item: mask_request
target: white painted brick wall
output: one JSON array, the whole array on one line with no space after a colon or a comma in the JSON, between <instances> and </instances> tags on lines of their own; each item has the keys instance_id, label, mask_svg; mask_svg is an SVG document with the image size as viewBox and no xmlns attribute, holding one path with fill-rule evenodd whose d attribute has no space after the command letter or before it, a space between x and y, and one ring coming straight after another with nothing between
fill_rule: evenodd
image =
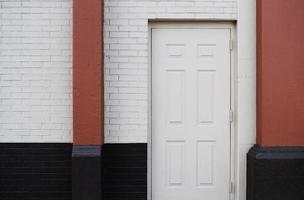
<instances>
[{"instance_id":1,"label":"white painted brick wall","mask_svg":"<svg viewBox=\"0 0 304 200\"><path fill-rule=\"evenodd\" d=\"M105 50L105 141L108 143L147 142L147 123L148 101L148 19L164 18L177 19L223 19L232 20L237 19L237 0L137 0L105 0L105 42L104 46Z\"/></svg>"},{"instance_id":2,"label":"white painted brick wall","mask_svg":"<svg viewBox=\"0 0 304 200\"><path fill-rule=\"evenodd\" d=\"M0 0L0 142L72 142L72 93L71 44L72 40L71 31L72 24L71 20L72 16L72 0Z\"/></svg>"}]
</instances>

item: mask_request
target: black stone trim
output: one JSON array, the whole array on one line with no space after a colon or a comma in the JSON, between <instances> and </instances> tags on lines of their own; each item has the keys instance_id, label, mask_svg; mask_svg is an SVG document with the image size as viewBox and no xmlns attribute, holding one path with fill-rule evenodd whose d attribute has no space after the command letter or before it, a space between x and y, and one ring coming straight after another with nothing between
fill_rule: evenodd
<instances>
[{"instance_id":1,"label":"black stone trim","mask_svg":"<svg viewBox=\"0 0 304 200\"><path fill-rule=\"evenodd\" d=\"M108 200L147 200L147 143L131 143L129 144L103 144L102 173L103 199Z\"/></svg>"},{"instance_id":2,"label":"black stone trim","mask_svg":"<svg viewBox=\"0 0 304 200\"><path fill-rule=\"evenodd\" d=\"M247 155L247 200L304 200L304 147L262 147L255 145L250 150Z\"/></svg>"},{"instance_id":3,"label":"black stone trim","mask_svg":"<svg viewBox=\"0 0 304 200\"><path fill-rule=\"evenodd\" d=\"M0 200L71 200L71 189L72 185L71 176L71 162L72 144L62 143L63 144L55 143L0 143Z\"/></svg>"},{"instance_id":4,"label":"black stone trim","mask_svg":"<svg viewBox=\"0 0 304 200\"><path fill-rule=\"evenodd\" d=\"M73 145L72 164L72 200L101 200L101 188L102 190L101 183L101 145Z\"/></svg>"},{"instance_id":5,"label":"black stone trim","mask_svg":"<svg viewBox=\"0 0 304 200\"><path fill-rule=\"evenodd\" d=\"M254 145L248 153L248 155L249 155L256 158L257 159L272 159L270 160L277 159L304 159L304 147L261 147L257 145Z\"/></svg>"},{"instance_id":6,"label":"black stone trim","mask_svg":"<svg viewBox=\"0 0 304 200\"><path fill-rule=\"evenodd\" d=\"M100 157L101 155L101 145L75 145L74 144L73 149L72 157Z\"/></svg>"}]
</instances>

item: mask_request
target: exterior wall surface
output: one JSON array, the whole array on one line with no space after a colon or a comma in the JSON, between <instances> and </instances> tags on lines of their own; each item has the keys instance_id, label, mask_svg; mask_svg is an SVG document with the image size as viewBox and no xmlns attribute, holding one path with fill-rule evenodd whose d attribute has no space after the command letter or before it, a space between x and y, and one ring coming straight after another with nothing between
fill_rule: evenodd
<instances>
[{"instance_id":1,"label":"exterior wall surface","mask_svg":"<svg viewBox=\"0 0 304 200\"><path fill-rule=\"evenodd\" d=\"M303 55L304 47L304 11L304 2L300 0L292 0L288 1L280 0L266 0L268 1L258 0L258 10L259 14L258 21L258 76L259 78L257 84L258 88L257 105L258 144L264 146L304 146L304 137L303 133L304 127L304 67L304 59Z\"/></svg>"},{"instance_id":2,"label":"exterior wall surface","mask_svg":"<svg viewBox=\"0 0 304 200\"><path fill-rule=\"evenodd\" d=\"M105 65L105 139L107 143L148 143L148 118L149 36L148 21L164 19L175 20L201 20L236 21L237 40L234 44L236 54L234 78L235 116L233 135L234 149L232 162L234 163L232 176L235 183L234 192L236 200L245 200L246 168L245 154L255 142L255 6L255 0L211 0L207 1L191 0L176 1L172 0L161 1L157 0L106 0L105 5L105 29L104 33ZM71 129L72 105L71 44L71 10L72 0L1 0L1 22L0 109L0 134L1 142L72 142ZM90 167L100 168L100 144L89 153L94 154L94 167L91 161L83 162L83 152L73 151L73 181L80 180L80 184L86 185L80 175L84 176L82 165L74 164L79 161L89 167L86 172L99 178ZM108 151L112 144L106 144L105 153L111 156L107 161L112 161L112 155L120 145L113 145L113 151ZM80 14L96 11L94 7L90 9L77 3ZM144 171L147 166L146 157L142 156L133 163L141 163ZM96 81L87 77L81 77L81 72L78 78L85 81L79 83L83 90L87 81ZM86 30L80 27L81 34L88 34L94 38L94 30ZM90 93L84 93L95 102L103 98L96 98ZM97 41L92 38L88 38L88 42L80 45L92 44ZM88 140L81 138L77 144L89 144ZM79 51L79 55L89 58L91 54ZM95 112L90 109L85 114L92 112L95 117L101 108L92 106L99 109ZM127 151L123 156L128 157L134 156L132 151ZM93 27L97 24L85 24L85 16L82 26ZM98 50L91 53L97 56L102 56ZM90 60L80 60L81 64L86 61L90 68ZM87 5L88 0L76 0ZM94 74L84 70L84 76ZM119 178L125 178L118 173L112 173ZM102 78L92 85L95 86L102 82ZM142 154L146 149L146 145L138 145L143 147ZM108 169L114 166L105 165ZM86 190L78 190L84 194ZM84 46L86 50L91 48ZM84 146L80 145L79 150ZM90 179L90 175L85 178Z\"/></svg>"},{"instance_id":3,"label":"exterior wall surface","mask_svg":"<svg viewBox=\"0 0 304 200\"><path fill-rule=\"evenodd\" d=\"M72 142L72 96L71 52L72 0L54 0L50 1L40 0L2 0L0 3L0 68L0 142Z\"/></svg>"}]
</instances>

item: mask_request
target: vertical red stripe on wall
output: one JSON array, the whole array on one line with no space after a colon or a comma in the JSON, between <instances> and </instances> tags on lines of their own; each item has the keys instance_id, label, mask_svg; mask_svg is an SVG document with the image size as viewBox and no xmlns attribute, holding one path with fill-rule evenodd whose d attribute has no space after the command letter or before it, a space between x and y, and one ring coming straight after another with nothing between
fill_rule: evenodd
<instances>
[{"instance_id":1,"label":"vertical red stripe on wall","mask_svg":"<svg viewBox=\"0 0 304 200\"><path fill-rule=\"evenodd\" d=\"M304 0L257 0L257 143L263 146L304 146Z\"/></svg>"},{"instance_id":2,"label":"vertical red stripe on wall","mask_svg":"<svg viewBox=\"0 0 304 200\"><path fill-rule=\"evenodd\" d=\"M73 130L73 136L74 144L103 144L103 112L104 114L103 89L104 84L103 75L103 0L73 0Z\"/></svg>"}]
</instances>

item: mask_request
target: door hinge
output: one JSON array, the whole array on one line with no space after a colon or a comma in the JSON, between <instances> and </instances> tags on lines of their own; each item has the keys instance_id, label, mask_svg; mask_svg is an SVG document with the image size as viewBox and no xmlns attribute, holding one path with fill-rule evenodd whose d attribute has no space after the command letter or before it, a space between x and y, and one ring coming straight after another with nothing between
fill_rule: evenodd
<instances>
[{"instance_id":1,"label":"door hinge","mask_svg":"<svg viewBox=\"0 0 304 200\"><path fill-rule=\"evenodd\" d=\"M234 113L231 109L229 112L229 121L232 123L234 120Z\"/></svg>"},{"instance_id":2,"label":"door hinge","mask_svg":"<svg viewBox=\"0 0 304 200\"><path fill-rule=\"evenodd\" d=\"M233 193L234 191L234 186L233 182L230 182L229 191L229 193Z\"/></svg>"},{"instance_id":3,"label":"door hinge","mask_svg":"<svg viewBox=\"0 0 304 200\"><path fill-rule=\"evenodd\" d=\"M233 40L230 40L229 43L230 51L234 50L233 49Z\"/></svg>"}]
</instances>

